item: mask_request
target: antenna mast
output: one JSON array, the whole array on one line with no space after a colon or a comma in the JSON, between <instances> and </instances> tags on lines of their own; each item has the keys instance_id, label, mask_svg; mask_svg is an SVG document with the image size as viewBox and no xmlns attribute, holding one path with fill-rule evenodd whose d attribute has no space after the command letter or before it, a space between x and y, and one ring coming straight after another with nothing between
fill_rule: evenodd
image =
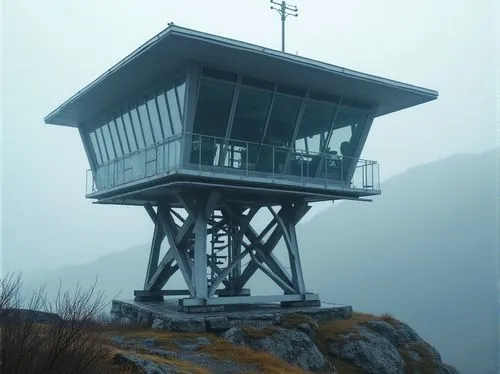
<instances>
[{"instance_id":1,"label":"antenna mast","mask_svg":"<svg viewBox=\"0 0 500 374\"><path fill-rule=\"evenodd\" d=\"M284 1L279 2L274 0L269 0L273 5L269 8L276 10L280 14L282 23L282 51L285 52L285 22L287 17L291 15L297 17L298 15L298 10L297 6L289 5Z\"/></svg>"}]
</instances>

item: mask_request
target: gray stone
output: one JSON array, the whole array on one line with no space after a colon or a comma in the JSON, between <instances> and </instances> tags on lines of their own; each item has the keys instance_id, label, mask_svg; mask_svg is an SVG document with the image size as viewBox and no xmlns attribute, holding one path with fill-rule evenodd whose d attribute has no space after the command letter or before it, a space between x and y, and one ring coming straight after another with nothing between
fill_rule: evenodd
<instances>
[{"instance_id":1,"label":"gray stone","mask_svg":"<svg viewBox=\"0 0 500 374\"><path fill-rule=\"evenodd\" d=\"M165 329L166 325L164 320L159 318L154 318L151 327L153 329Z\"/></svg>"},{"instance_id":2,"label":"gray stone","mask_svg":"<svg viewBox=\"0 0 500 374\"><path fill-rule=\"evenodd\" d=\"M151 327L153 320L152 314L149 312L144 310L140 310L138 311L137 312L137 324L144 327Z\"/></svg>"},{"instance_id":3,"label":"gray stone","mask_svg":"<svg viewBox=\"0 0 500 374\"><path fill-rule=\"evenodd\" d=\"M155 344L155 339L153 338L145 338L147 339L142 339L140 342L140 344L146 347L150 348L154 346Z\"/></svg>"},{"instance_id":4,"label":"gray stone","mask_svg":"<svg viewBox=\"0 0 500 374\"><path fill-rule=\"evenodd\" d=\"M333 370L330 364L321 353L318 348L306 334L300 331L289 330L281 328L277 328L263 338L252 338L245 335L244 331L240 328L234 327L222 334L223 337L234 344L244 345L256 350L267 352L303 369L316 371Z\"/></svg>"},{"instance_id":5,"label":"gray stone","mask_svg":"<svg viewBox=\"0 0 500 374\"><path fill-rule=\"evenodd\" d=\"M238 327L242 327L247 326L257 328L262 328L274 325L275 322L272 320L263 320L243 319L234 319L228 321L229 328Z\"/></svg>"},{"instance_id":6,"label":"gray stone","mask_svg":"<svg viewBox=\"0 0 500 374\"><path fill-rule=\"evenodd\" d=\"M121 326L130 326L135 324L135 320L131 320L130 318L124 316L113 320L113 324L115 324Z\"/></svg>"},{"instance_id":7,"label":"gray stone","mask_svg":"<svg viewBox=\"0 0 500 374\"><path fill-rule=\"evenodd\" d=\"M229 329L229 322L227 317L223 316L214 316L212 317L206 317L205 322L206 320L206 326L207 330L212 331L218 332L223 331Z\"/></svg>"},{"instance_id":8,"label":"gray stone","mask_svg":"<svg viewBox=\"0 0 500 374\"><path fill-rule=\"evenodd\" d=\"M315 332L311 325L307 323L299 323L296 328L300 331L304 333L310 337L308 338L314 339L315 335Z\"/></svg>"},{"instance_id":9,"label":"gray stone","mask_svg":"<svg viewBox=\"0 0 500 374\"><path fill-rule=\"evenodd\" d=\"M168 330L176 332L206 332L205 320L202 316L198 318L179 318L171 319L168 324Z\"/></svg>"},{"instance_id":10,"label":"gray stone","mask_svg":"<svg viewBox=\"0 0 500 374\"><path fill-rule=\"evenodd\" d=\"M387 322L378 320L376 320L367 322L364 326L384 337L393 345L397 348L399 340L398 334L396 330L392 325Z\"/></svg>"},{"instance_id":11,"label":"gray stone","mask_svg":"<svg viewBox=\"0 0 500 374\"><path fill-rule=\"evenodd\" d=\"M223 338L234 344L241 345L245 344L245 334L241 328L237 327L233 327L228 330L224 332L221 336Z\"/></svg>"},{"instance_id":12,"label":"gray stone","mask_svg":"<svg viewBox=\"0 0 500 374\"><path fill-rule=\"evenodd\" d=\"M120 344L120 345L125 343L125 341L123 337L121 336L114 336L112 337L111 338L111 339L114 343L119 344Z\"/></svg>"},{"instance_id":13,"label":"gray stone","mask_svg":"<svg viewBox=\"0 0 500 374\"><path fill-rule=\"evenodd\" d=\"M113 299L110 313L114 315L121 315L121 306L122 304L114 300Z\"/></svg>"},{"instance_id":14,"label":"gray stone","mask_svg":"<svg viewBox=\"0 0 500 374\"><path fill-rule=\"evenodd\" d=\"M212 342L209 338L203 337L197 337L193 339L181 339L183 340L176 339L172 339L171 342L176 345L183 351L195 351L202 347L212 344Z\"/></svg>"},{"instance_id":15,"label":"gray stone","mask_svg":"<svg viewBox=\"0 0 500 374\"><path fill-rule=\"evenodd\" d=\"M121 306L121 315L124 317L130 318L131 320L136 321L137 319L137 309L134 307L128 304L122 303Z\"/></svg>"},{"instance_id":16,"label":"gray stone","mask_svg":"<svg viewBox=\"0 0 500 374\"><path fill-rule=\"evenodd\" d=\"M159 365L155 363L138 357L127 353L120 352L115 354L113 359L116 363L121 364L128 364L132 365L137 369L147 374L153 374L176 373L180 373L182 372L172 366L164 364Z\"/></svg>"},{"instance_id":17,"label":"gray stone","mask_svg":"<svg viewBox=\"0 0 500 374\"><path fill-rule=\"evenodd\" d=\"M149 350L149 352L155 355L161 356L161 357L169 359L175 359L179 358L179 355L175 352L165 350L163 349L153 348Z\"/></svg>"},{"instance_id":18,"label":"gray stone","mask_svg":"<svg viewBox=\"0 0 500 374\"><path fill-rule=\"evenodd\" d=\"M363 370L363 372L373 374L384 374L388 373L399 374L404 374L404 361L397 350L388 339L364 328L359 328L359 335L355 334L350 334L344 335L345 339L340 339L329 344L328 349L331 356L340 358L353 364Z\"/></svg>"},{"instance_id":19,"label":"gray stone","mask_svg":"<svg viewBox=\"0 0 500 374\"><path fill-rule=\"evenodd\" d=\"M275 314L269 313L261 313L257 314L252 314L250 317L250 319L261 320L269 321L273 321L273 322L278 320L278 318Z\"/></svg>"}]
</instances>

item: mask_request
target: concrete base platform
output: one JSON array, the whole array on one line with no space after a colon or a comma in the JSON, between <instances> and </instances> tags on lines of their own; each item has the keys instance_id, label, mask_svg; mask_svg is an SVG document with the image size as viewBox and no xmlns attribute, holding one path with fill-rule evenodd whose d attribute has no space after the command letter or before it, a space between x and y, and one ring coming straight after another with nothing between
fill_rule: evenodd
<instances>
[{"instance_id":1,"label":"concrete base platform","mask_svg":"<svg viewBox=\"0 0 500 374\"><path fill-rule=\"evenodd\" d=\"M113 300L111 313L115 319L124 323L138 324L143 326L179 332L204 332L209 331L222 332L236 326L251 326L259 328L279 324L283 315L295 314L306 315L317 321L324 321L349 318L352 313L352 307L347 305L326 305L301 307L295 306L282 307L279 303L271 304L236 306L230 310L199 312L195 314L179 310L178 300L173 299L161 301Z\"/></svg>"}]
</instances>

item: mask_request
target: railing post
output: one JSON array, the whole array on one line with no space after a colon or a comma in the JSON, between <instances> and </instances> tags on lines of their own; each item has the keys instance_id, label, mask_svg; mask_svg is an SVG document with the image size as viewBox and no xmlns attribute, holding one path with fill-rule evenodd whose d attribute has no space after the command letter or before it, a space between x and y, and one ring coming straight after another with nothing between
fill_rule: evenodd
<instances>
[{"instance_id":1,"label":"railing post","mask_svg":"<svg viewBox=\"0 0 500 374\"><path fill-rule=\"evenodd\" d=\"M274 174L275 160L275 156L274 151L275 153L275 148L276 147L272 146L272 179L274 183Z\"/></svg>"},{"instance_id":2,"label":"railing post","mask_svg":"<svg viewBox=\"0 0 500 374\"><path fill-rule=\"evenodd\" d=\"M343 182L344 182L344 188L345 186L344 175L343 171L344 157L345 156L340 156L339 160L340 162L340 181Z\"/></svg>"},{"instance_id":3,"label":"railing post","mask_svg":"<svg viewBox=\"0 0 500 374\"><path fill-rule=\"evenodd\" d=\"M374 165L372 161L371 166L371 184L373 190L374 188Z\"/></svg>"},{"instance_id":4,"label":"railing post","mask_svg":"<svg viewBox=\"0 0 500 374\"><path fill-rule=\"evenodd\" d=\"M304 159L302 155L301 157L301 181L303 184L304 180Z\"/></svg>"},{"instance_id":5,"label":"railing post","mask_svg":"<svg viewBox=\"0 0 500 374\"><path fill-rule=\"evenodd\" d=\"M248 157L249 153L249 144L250 143L246 142L246 162L245 160L246 168L246 176L248 176L248 165L249 155Z\"/></svg>"}]
</instances>

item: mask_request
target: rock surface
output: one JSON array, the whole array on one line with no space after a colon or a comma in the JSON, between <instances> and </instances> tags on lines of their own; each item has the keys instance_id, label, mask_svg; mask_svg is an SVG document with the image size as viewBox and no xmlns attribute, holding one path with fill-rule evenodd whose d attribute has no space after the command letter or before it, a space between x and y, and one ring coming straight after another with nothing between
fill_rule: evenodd
<instances>
[{"instance_id":1,"label":"rock surface","mask_svg":"<svg viewBox=\"0 0 500 374\"><path fill-rule=\"evenodd\" d=\"M318 371L324 371L331 368L328 361L323 355L308 335L301 331L290 330L282 328L262 329L253 332L253 334L238 327L234 327L222 334L222 337L234 344L243 345L247 346L255 350L268 352L288 362L307 370Z\"/></svg>"},{"instance_id":2,"label":"rock surface","mask_svg":"<svg viewBox=\"0 0 500 374\"><path fill-rule=\"evenodd\" d=\"M233 355L221 355L216 352L233 352L227 342L259 352L265 352L306 371L326 373L409 374L458 374L457 370L443 363L439 352L419 336L410 326L389 316L375 316L359 313L352 314L352 310L344 309L333 312L301 313L246 313L194 315L184 318L159 316L152 313L148 316L128 304L114 305L121 319L134 320L138 323L146 324L153 329L167 331L169 335L168 346L159 346L154 339L124 339L120 337L113 337L114 344L124 348L125 352L115 358L136 366L145 372L176 373L175 363L182 361L215 373L259 372L263 370L260 362L246 360L241 350ZM133 355L137 347L151 355L164 359L149 366L140 355ZM259 356L253 356L255 360L260 360ZM280 368L279 373L288 371Z\"/></svg>"},{"instance_id":3,"label":"rock surface","mask_svg":"<svg viewBox=\"0 0 500 374\"><path fill-rule=\"evenodd\" d=\"M329 344L328 349L330 354L335 357L338 357L353 364L364 372L374 374L384 374L388 373L399 374L404 374L404 370L405 364L403 359L396 348L385 337L372 332L368 329L360 328L358 334L352 334L342 335L338 341Z\"/></svg>"}]
</instances>

